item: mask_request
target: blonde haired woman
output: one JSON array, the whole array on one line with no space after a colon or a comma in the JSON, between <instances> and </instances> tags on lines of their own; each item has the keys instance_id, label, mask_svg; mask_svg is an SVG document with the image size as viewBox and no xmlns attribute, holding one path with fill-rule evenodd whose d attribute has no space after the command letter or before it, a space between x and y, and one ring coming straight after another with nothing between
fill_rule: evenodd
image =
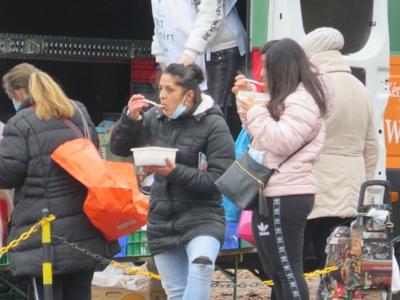
<instances>
[{"instance_id":1,"label":"blonde haired woman","mask_svg":"<svg viewBox=\"0 0 400 300\"><path fill-rule=\"evenodd\" d=\"M79 107L89 124L92 142L98 144L94 126L85 108L81 103L73 101L67 97L57 83L47 74L32 65L24 63L16 66L3 76L3 87L13 103L17 113L4 126L3 139L0 143L0 188L15 188L14 209L10 223L9 242L27 230L42 217L42 210L46 209L57 218L52 224L52 232L81 247L102 256L110 257L119 251L119 244L106 242L100 232L94 228L82 210L87 191L82 185L52 161L50 155L58 146L77 137L77 133L71 130L62 119L69 119L83 132L82 118L75 107ZM90 289L95 265L97 261L78 251L59 243L55 240L51 250L54 277L53 281L54 299L91 299ZM36 299L42 299L42 270L43 250L41 246L40 234L35 234L11 252L11 271L15 276L32 278L33 287Z\"/></svg>"}]
</instances>

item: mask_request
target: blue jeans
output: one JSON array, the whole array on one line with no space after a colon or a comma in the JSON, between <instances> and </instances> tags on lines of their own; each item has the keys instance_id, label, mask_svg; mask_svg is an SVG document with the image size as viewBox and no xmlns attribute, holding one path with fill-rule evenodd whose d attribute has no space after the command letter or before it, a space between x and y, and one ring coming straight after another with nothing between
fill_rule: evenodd
<instances>
[{"instance_id":1,"label":"blue jeans","mask_svg":"<svg viewBox=\"0 0 400 300\"><path fill-rule=\"evenodd\" d=\"M162 285L168 297L168 300L206 300L210 298L211 287L211 277L215 268L215 261L218 255L220 248L220 243L216 238L209 236L200 236L193 239L184 247L163 252L154 256L155 262L159 273L161 277Z\"/></svg>"}]
</instances>

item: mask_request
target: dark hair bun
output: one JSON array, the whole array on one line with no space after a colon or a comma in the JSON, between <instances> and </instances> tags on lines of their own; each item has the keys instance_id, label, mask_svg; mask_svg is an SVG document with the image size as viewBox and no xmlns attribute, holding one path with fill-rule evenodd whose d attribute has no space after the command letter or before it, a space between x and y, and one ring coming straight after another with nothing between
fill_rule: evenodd
<instances>
[{"instance_id":1,"label":"dark hair bun","mask_svg":"<svg viewBox=\"0 0 400 300\"><path fill-rule=\"evenodd\" d=\"M205 79L202 69L196 64L190 64L186 66L189 72L191 73L191 77L195 80L196 80L197 84L198 84L202 83Z\"/></svg>"}]
</instances>

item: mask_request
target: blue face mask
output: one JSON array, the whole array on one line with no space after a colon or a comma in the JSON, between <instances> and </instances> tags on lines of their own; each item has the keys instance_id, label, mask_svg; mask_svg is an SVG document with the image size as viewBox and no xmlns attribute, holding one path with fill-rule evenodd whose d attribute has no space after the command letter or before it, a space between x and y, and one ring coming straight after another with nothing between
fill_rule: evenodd
<instances>
[{"instance_id":1,"label":"blue face mask","mask_svg":"<svg viewBox=\"0 0 400 300\"><path fill-rule=\"evenodd\" d=\"M176 119L180 116L186 112L186 107L183 103L185 102L185 98L178 106L175 111L171 116L168 117L171 119Z\"/></svg>"},{"instance_id":2,"label":"blue face mask","mask_svg":"<svg viewBox=\"0 0 400 300\"><path fill-rule=\"evenodd\" d=\"M22 104L17 102L13 99L12 98L12 102L16 112L17 111L18 111L21 105Z\"/></svg>"}]
</instances>

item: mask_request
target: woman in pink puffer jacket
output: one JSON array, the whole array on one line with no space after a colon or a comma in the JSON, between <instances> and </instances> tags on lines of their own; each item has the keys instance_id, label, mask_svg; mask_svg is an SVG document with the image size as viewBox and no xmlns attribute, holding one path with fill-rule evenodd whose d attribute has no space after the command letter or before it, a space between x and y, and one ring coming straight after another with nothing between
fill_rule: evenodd
<instances>
[{"instance_id":1,"label":"woman in pink puffer jacket","mask_svg":"<svg viewBox=\"0 0 400 300\"><path fill-rule=\"evenodd\" d=\"M318 74L313 73L311 66L302 49L296 42L290 39L283 39L269 42L263 47L264 73L270 96L269 105L263 105L251 98L238 100L238 106L243 125L252 138L251 148L264 155L261 162L269 168L278 168L278 165L293 153L296 153L272 175L264 191L268 208L268 217L261 216L257 208L253 215L253 232L257 249L265 271L274 281L273 299L309 299L308 288L303 276L303 237L307 216L313 207L316 190L316 180L312 172L313 165L318 159L324 142L325 132L323 117L327 109L327 95L325 85Z\"/></svg>"}]
</instances>

